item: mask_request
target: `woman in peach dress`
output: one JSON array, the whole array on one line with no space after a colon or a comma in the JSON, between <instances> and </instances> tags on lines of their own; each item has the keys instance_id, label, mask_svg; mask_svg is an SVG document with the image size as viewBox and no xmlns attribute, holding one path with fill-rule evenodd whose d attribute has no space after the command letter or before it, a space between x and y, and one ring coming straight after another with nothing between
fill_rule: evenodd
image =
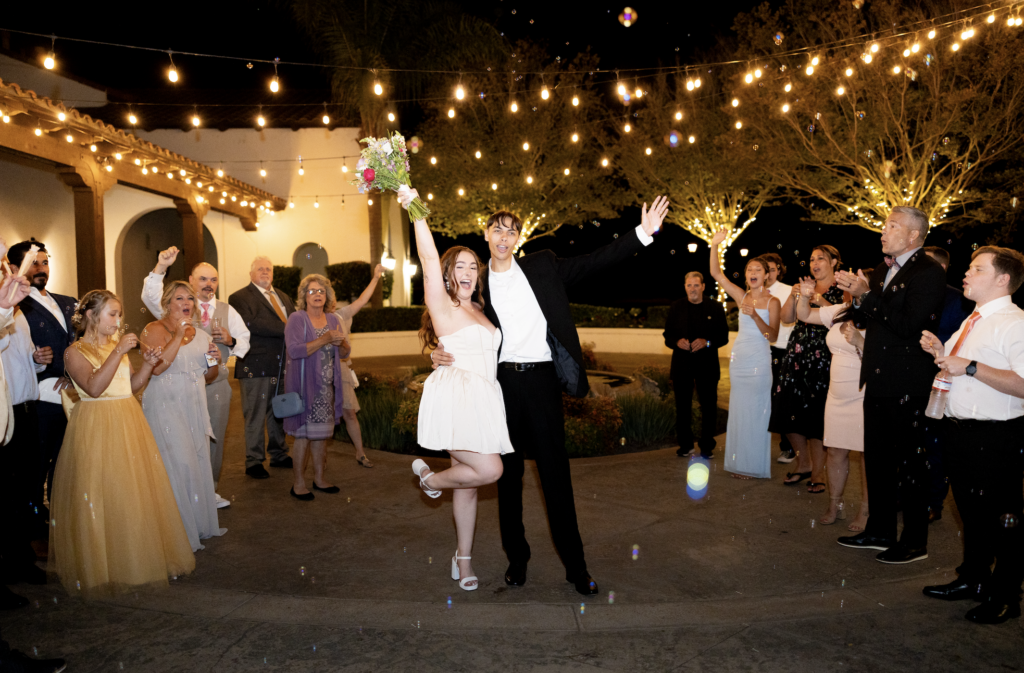
<instances>
[{"instance_id":1,"label":"woman in peach dress","mask_svg":"<svg viewBox=\"0 0 1024 673\"><path fill-rule=\"evenodd\" d=\"M108 290L89 291L79 304L72 321L85 334L64 352L66 367L81 399L73 408L56 468L51 498L50 567L70 594L88 596L125 592L147 586L167 586L169 577L189 573L195 568L195 561L156 442L134 393L144 387L161 358L160 348L144 353L144 365L134 373L125 354L139 343L134 333L118 337L122 302Z\"/></svg>"}]
</instances>

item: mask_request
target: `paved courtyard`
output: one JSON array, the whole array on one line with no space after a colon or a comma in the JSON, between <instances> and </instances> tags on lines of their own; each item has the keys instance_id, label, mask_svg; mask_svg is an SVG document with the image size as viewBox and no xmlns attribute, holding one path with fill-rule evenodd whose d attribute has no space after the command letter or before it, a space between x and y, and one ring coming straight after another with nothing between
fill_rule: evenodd
<instances>
[{"instance_id":1,"label":"paved courtyard","mask_svg":"<svg viewBox=\"0 0 1024 673\"><path fill-rule=\"evenodd\" d=\"M738 481L723 473L720 450L713 461L707 498L694 502L685 492L687 461L676 457L673 449L572 461L576 500L589 567L602 593L584 599L566 581L548 532L535 470L527 462L525 520L533 554L524 588L506 588L494 487L482 489L474 567L482 582L478 592L462 592L448 574L454 544L450 493L431 501L418 490L408 457L369 450L375 469L357 466L351 445L335 444L330 452L329 476L343 491L305 504L288 496L290 471L272 470L268 481L245 477L237 389L220 492L234 503L220 514L227 535L206 542L193 575L175 580L169 591L91 603L67 595L59 585L13 587L33 601L30 607L0 614L4 637L22 651L68 658L70 671L554 671L616 670L771 671L814 670L867 671L1020 670L1024 665L1024 630L1020 621L982 628L962 619L970 604L935 602L920 595L922 585L949 581L960 558L959 530L954 508L932 527L927 561L889 567L875 561L872 552L845 549L834 543L846 524L818 525L827 497L780 484L786 466L776 464L772 481ZM860 474L853 473L846 508L855 513Z\"/></svg>"}]
</instances>

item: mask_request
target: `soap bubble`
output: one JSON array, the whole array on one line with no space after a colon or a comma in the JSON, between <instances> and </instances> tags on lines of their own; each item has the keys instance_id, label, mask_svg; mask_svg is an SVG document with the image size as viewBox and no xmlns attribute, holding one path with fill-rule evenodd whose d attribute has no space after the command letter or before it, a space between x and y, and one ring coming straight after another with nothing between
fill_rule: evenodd
<instances>
[{"instance_id":1,"label":"soap bubble","mask_svg":"<svg viewBox=\"0 0 1024 673\"><path fill-rule=\"evenodd\" d=\"M1018 525L1018 521L1017 517L1013 514L1008 513L1001 516L1000 521L1004 528L1014 528Z\"/></svg>"}]
</instances>

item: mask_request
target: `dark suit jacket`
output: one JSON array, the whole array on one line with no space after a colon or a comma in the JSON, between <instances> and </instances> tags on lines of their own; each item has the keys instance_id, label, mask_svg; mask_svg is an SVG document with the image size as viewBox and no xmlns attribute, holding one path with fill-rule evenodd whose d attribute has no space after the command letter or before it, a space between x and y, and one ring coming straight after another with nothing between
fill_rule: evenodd
<instances>
[{"instance_id":1,"label":"dark suit jacket","mask_svg":"<svg viewBox=\"0 0 1024 673\"><path fill-rule=\"evenodd\" d=\"M52 350L53 360L43 371L37 374L37 381L65 376L64 351L76 340L76 330L71 321L78 300L73 297L48 292L49 296L55 300L62 312L67 328L63 327L50 310L31 297L27 297L19 305L29 325L32 340L37 349L49 346Z\"/></svg>"},{"instance_id":2,"label":"dark suit jacket","mask_svg":"<svg viewBox=\"0 0 1024 673\"><path fill-rule=\"evenodd\" d=\"M547 323L547 339L557 374L565 392L576 397L585 397L590 389L582 361L582 351L577 331L571 315L566 288L609 266L627 259L644 247L635 232L631 232L589 254L570 258L558 258L551 250L543 250L523 257L516 260L529 282ZM492 305L488 286L485 282L483 294L485 314L494 325L500 328L498 317Z\"/></svg>"},{"instance_id":3,"label":"dark suit jacket","mask_svg":"<svg viewBox=\"0 0 1024 673\"><path fill-rule=\"evenodd\" d=\"M935 334L944 344L962 325L963 321L967 319L974 310L975 302L965 297L962 291L954 287L947 285L944 306L940 322Z\"/></svg>"},{"instance_id":4,"label":"dark suit jacket","mask_svg":"<svg viewBox=\"0 0 1024 673\"><path fill-rule=\"evenodd\" d=\"M853 309L861 313L867 325L860 380L861 386L868 385L864 394L875 397L902 397L908 395L924 396L928 394L937 369L932 358L919 346L922 330L936 332L946 296L945 273L941 266L919 249L896 274L885 291L882 287L889 268L884 262L877 266L869 281L869 294L863 296L861 307Z\"/></svg>"},{"instance_id":5,"label":"dark suit jacket","mask_svg":"<svg viewBox=\"0 0 1024 673\"><path fill-rule=\"evenodd\" d=\"M716 381L720 379L721 369L717 350L728 343L729 334L724 311L720 303L705 296L701 303L693 304L686 298L673 303L669 310L664 331L665 345L672 349L672 357L670 374L672 378L685 375L694 376ZM677 347L678 341L684 338L692 341L703 338L709 342L709 346L695 353Z\"/></svg>"},{"instance_id":6,"label":"dark suit jacket","mask_svg":"<svg viewBox=\"0 0 1024 673\"><path fill-rule=\"evenodd\" d=\"M250 331L250 349L244 358L237 360L235 370L235 379L248 378L250 373L254 377L278 377L283 360L285 327L286 323L281 321L273 307L260 288L252 283L230 295L228 303L236 310L245 322ZM286 316L296 311L292 300L273 287L284 308Z\"/></svg>"}]
</instances>

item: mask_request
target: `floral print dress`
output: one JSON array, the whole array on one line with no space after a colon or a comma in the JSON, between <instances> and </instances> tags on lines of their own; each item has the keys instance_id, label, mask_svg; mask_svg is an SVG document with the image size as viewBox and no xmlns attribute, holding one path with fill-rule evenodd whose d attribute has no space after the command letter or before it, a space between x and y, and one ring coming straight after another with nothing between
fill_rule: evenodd
<instances>
[{"instance_id":1,"label":"floral print dress","mask_svg":"<svg viewBox=\"0 0 1024 673\"><path fill-rule=\"evenodd\" d=\"M293 435L298 438L306 438L312 440L320 440L332 438L335 426L334 407L334 347L328 344L310 357L319 357L317 368L316 394L312 404L308 405L305 424ZM322 337L330 328L329 324L315 330L316 339Z\"/></svg>"},{"instance_id":2,"label":"floral print dress","mask_svg":"<svg viewBox=\"0 0 1024 673\"><path fill-rule=\"evenodd\" d=\"M822 439L824 432L824 412L830 380L831 353L826 343L827 327L798 322L792 332L786 354L781 364L780 379L773 391L770 431L786 434L795 433L810 439ZM834 284L821 296L831 304L841 304L844 299L843 292Z\"/></svg>"}]
</instances>

